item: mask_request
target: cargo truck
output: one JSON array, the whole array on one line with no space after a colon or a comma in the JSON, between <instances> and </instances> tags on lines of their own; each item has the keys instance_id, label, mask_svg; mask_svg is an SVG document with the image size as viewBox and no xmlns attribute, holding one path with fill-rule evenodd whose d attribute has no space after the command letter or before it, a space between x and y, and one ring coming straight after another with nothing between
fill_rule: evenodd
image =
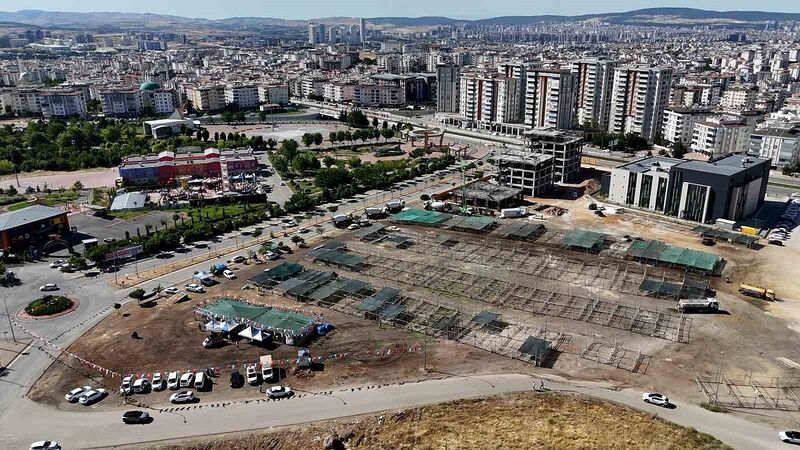
<instances>
[{"instance_id":1,"label":"cargo truck","mask_svg":"<svg viewBox=\"0 0 800 450\"><path fill-rule=\"evenodd\" d=\"M698 299L684 299L679 301L677 305L677 309L682 312L705 311L717 311L719 308L719 302L714 298L700 298Z\"/></svg>"},{"instance_id":2,"label":"cargo truck","mask_svg":"<svg viewBox=\"0 0 800 450\"><path fill-rule=\"evenodd\" d=\"M772 301L776 300L775 299L775 294L773 290L751 285L745 283L741 283L739 288L739 292L744 295L756 298L764 299Z\"/></svg>"}]
</instances>

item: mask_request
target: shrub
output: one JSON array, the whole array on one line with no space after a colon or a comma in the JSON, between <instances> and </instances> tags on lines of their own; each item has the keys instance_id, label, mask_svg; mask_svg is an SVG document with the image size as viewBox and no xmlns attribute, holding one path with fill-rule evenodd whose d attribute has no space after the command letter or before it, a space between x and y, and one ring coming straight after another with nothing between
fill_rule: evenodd
<instances>
[{"instance_id":1,"label":"shrub","mask_svg":"<svg viewBox=\"0 0 800 450\"><path fill-rule=\"evenodd\" d=\"M40 316L56 314L64 311L72 307L73 303L71 300L63 296L47 295L30 303L25 309L26 313L32 316Z\"/></svg>"}]
</instances>

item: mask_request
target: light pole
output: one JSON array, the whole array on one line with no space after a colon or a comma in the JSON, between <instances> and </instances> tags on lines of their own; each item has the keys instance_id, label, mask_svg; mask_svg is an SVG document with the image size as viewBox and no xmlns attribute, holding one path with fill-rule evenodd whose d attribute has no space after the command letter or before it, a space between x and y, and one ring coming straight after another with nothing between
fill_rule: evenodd
<instances>
[{"instance_id":1,"label":"light pole","mask_svg":"<svg viewBox=\"0 0 800 450\"><path fill-rule=\"evenodd\" d=\"M4 302L6 314L9 323L9 327L12 335L12 338L13 342L17 342L15 337L13 323L12 323L10 314L8 308L7 304L7 300L8 299L4 298Z\"/></svg>"}]
</instances>

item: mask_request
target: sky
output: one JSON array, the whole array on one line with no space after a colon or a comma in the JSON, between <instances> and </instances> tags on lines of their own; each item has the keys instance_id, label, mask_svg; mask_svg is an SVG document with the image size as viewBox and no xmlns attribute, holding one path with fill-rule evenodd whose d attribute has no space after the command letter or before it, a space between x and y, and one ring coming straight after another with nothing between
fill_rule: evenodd
<instances>
[{"instance_id":1,"label":"sky","mask_svg":"<svg viewBox=\"0 0 800 450\"><path fill-rule=\"evenodd\" d=\"M0 11L14 11L25 9L84 12L111 11L144 13L145 12L214 19L241 16L275 17L289 19L307 19L337 16L368 17L391 16L417 17L422 16L443 16L462 19L486 18L507 15L535 15L546 14L569 15L625 11L643 8L671 6L716 10L752 10L786 12L800 12L800 2L789 0L696 0L692 1L678 0L667 1L647 0L520 0L113 0L0 0Z\"/></svg>"}]
</instances>

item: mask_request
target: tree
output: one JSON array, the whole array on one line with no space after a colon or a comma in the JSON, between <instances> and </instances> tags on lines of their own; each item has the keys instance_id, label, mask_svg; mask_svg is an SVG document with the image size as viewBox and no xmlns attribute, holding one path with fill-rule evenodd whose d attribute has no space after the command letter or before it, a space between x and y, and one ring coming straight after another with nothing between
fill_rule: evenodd
<instances>
[{"instance_id":1,"label":"tree","mask_svg":"<svg viewBox=\"0 0 800 450\"><path fill-rule=\"evenodd\" d=\"M422 157L425 153L425 149L419 147L412 149L411 154L410 154L412 158L418 158Z\"/></svg>"},{"instance_id":2,"label":"tree","mask_svg":"<svg viewBox=\"0 0 800 450\"><path fill-rule=\"evenodd\" d=\"M382 128L384 129L388 129L389 127L389 126L388 122L384 120L382 124Z\"/></svg>"},{"instance_id":3,"label":"tree","mask_svg":"<svg viewBox=\"0 0 800 450\"><path fill-rule=\"evenodd\" d=\"M203 129L202 132L202 136L201 136L203 141L206 142L209 140L209 132L207 129Z\"/></svg>"},{"instance_id":4,"label":"tree","mask_svg":"<svg viewBox=\"0 0 800 450\"><path fill-rule=\"evenodd\" d=\"M14 166L10 161L3 159L4 160L0 160L0 175L11 174L14 170Z\"/></svg>"},{"instance_id":5,"label":"tree","mask_svg":"<svg viewBox=\"0 0 800 450\"><path fill-rule=\"evenodd\" d=\"M316 146L320 146L322 144L323 140L323 136L321 133L317 132L318 133L314 133L313 138L314 143Z\"/></svg>"},{"instance_id":6,"label":"tree","mask_svg":"<svg viewBox=\"0 0 800 450\"><path fill-rule=\"evenodd\" d=\"M232 132L228 132L226 139L226 141L234 141L235 139L234 134Z\"/></svg>"},{"instance_id":7,"label":"tree","mask_svg":"<svg viewBox=\"0 0 800 450\"><path fill-rule=\"evenodd\" d=\"M223 111L221 118L224 123L229 124L234 121L235 117L233 112L229 111L225 111L224 113Z\"/></svg>"},{"instance_id":8,"label":"tree","mask_svg":"<svg viewBox=\"0 0 800 450\"><path fill-rule=\"evenodd\" d=\"M309 133L304 133L301 138L303 145L307 148L309 148L314 142L314 138L313 134Z\"/></svg>"},{"instance_id":9,"label":"tree","mask_svg":"<svg viewBox=\"0 0 800 450\"><path fill-rule=\"evenodd\" d=\"M140 288L135 289L128 293L129 298L137 300L137 302L139 302L144 299L145 293L144 289Z\"/></svg>"},{"instance_id":10,"label":"tree","mask_svg":"<svg viewBox=\"0 0 800 450\"><path fill-rule=\"evenodd\" d=\"M262 122L266 121L267 114L266 111L261 110L258 114L259 120Z\"/></svg>"},{"instance_id":11,"label":"tree","mask_svg":"<svg viewBox=\"0 0 800 450\"><path fill-rule=\"evenodd\" d=\"M272 138L268 138L266 142L266 144L270 149L271 150L275 148L277 144L277 142L276 140Z\"/></svg>"},{"instance_id":12,"label":"tree","mask_svg":"<svg viewBox=\"0 0 800 450\"><path fill-rule=\"evenodd\" d=\"M214 141L219 141L220 139L220 134L219 132L215 132L214 135Z\"/></svg>"},{"instance_id":13,"label":"tree","mask_svg":"<svg viewBox=\"0 0 800 450\"><path fill-rule=\"evenodd\" d=\"M10 196L14 196L18 194L18 192L16 188L12 185L9 185L9 187L7 191L6 189L6 194L8 194Z\"/></svg>"},{"instance_id":14,"label":"tree","mask_svg":"<svg viewBox=\"0 0 800 450\"><path fill-rule=\"evenodd\" d=\"M394 137L394 132L388 128L384 127L384 128L380 130L380 134L387 142L390 138Z\"/></svg>"},{"instance_id":15,"label":"tree","mask_svg":"<svg viewBox=\"0 0 800 450\"><path fill-rule=\"evenodd\" d=\"M72 190L74 191L78 191L82 189L83 189L83 185L80 180L76 180L73 184L72 186Z\"/></svg>"},{"instance_id":16,"label":"tree","mask_svg":"<svg viewBox=\"0 0 800 450\"><path fill-rule=\"evenodd\" d=\"M238 112L234 113L235 120L238 122L245 122L246 120L246 115L244 111L236 111Z\"/></svg>"},{"instance_id":17,"label":"tree","mask_svg":"<svg viewBox=\"0 0 800 450\"><path fill-rule=\"evenodd\" d=\"M175 213L172 215L172 219L174 223L175 228L177 228L177 223L180 218L181 220L181 216L179 214Z\"/></svg>"},{"instance_id":18,"label":"tree","mask_svg":"<svg viewBox=\"0 0 800 450\"><path fill-rule=\"evenodd\" d=\"M373 117L372 122L372 126L376 128L378 127L379 123L377 117Z\"/></svg>"},{"instance_id":19,"label":"tree","mask_svg":"<svg viewBox=\"0 0 800 450\"><path fill-rule=\"evenodd\" d=\"M299 245L300 243L304 241L304 240L301 236L297 235L293 235L291 238L291 240L295 245Z\"/></svg>"},{"instance_id":20,"label":"tree","mask_svg":"<svg viewBox=\"0 0 800 450\"><path fill-rule=\"evenodd\" d=\"M673 146L672 154L674 158L677 158L682 159L687 152L687 151L684 145L680 142L676 142Z\"/></svg>"},{"instance_id":21,"label":"tree","mask_svg":"<svg viewBox=\"0 0 800 450\"><path fill-rule=\"evenodd\" d=\"M347 116L347 123L354 127L360 128L364 128L369 125L369 121L362 111L357 109L352 110Z\"/></svg>"},{"instance_id":22,"label":"tree","mask_svg":"<svg viewBox=\"0 0 800 450\"><path fill-rule=\"evenodd\" d=\"M325 165L328 169L336 163L336 159L329 155L326 155L323 159L323 165Z\"/></svg>"},{"instance_id":23,"label":"tree","mask_svg":"<svg viewBox=\"0 0 800 450\"><path fill-rule=\"evenodd\" d=\"M337 132L333 131L332 130L329 134L329 141L333 144L335 144L337 140Z\"/></svg>"}]
</instances>

